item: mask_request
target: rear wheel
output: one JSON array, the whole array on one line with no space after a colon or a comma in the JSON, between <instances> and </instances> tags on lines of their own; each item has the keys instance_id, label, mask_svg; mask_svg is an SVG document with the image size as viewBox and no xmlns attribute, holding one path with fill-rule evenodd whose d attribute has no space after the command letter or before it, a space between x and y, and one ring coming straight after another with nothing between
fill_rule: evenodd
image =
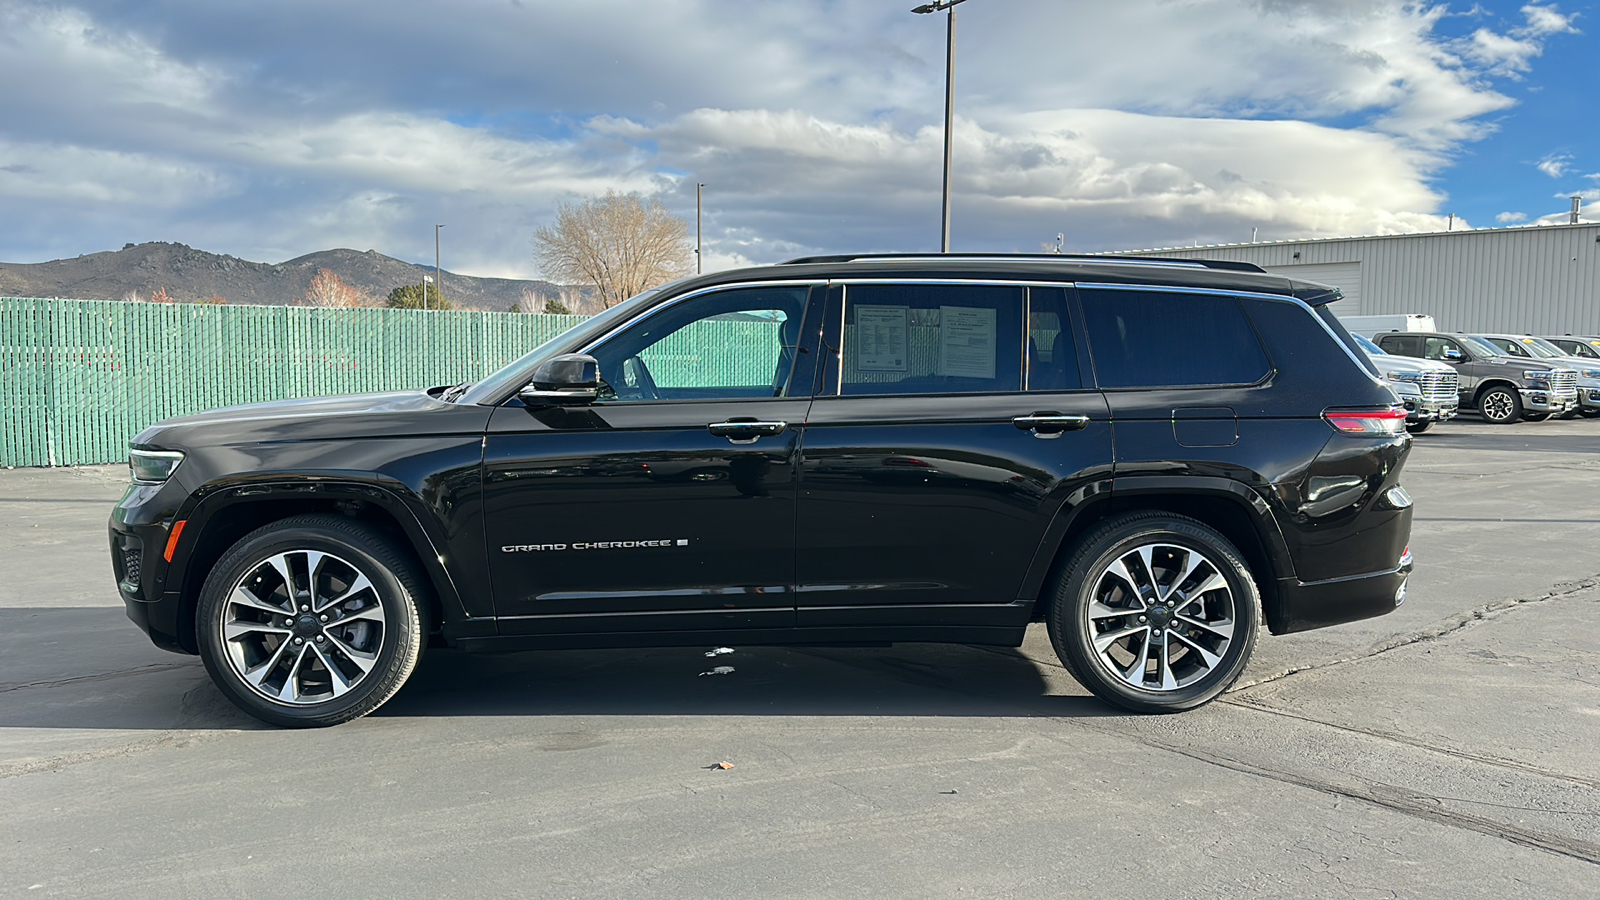
<instances>
[{"instance_id":1,"label":"rear wheel","mask_svg":"<svg viewBox=\"0 0 1600 900\"><path fill-rule=\"evenodd\" d=\"M1478 411L1485 421L1498 425L1514 423L1522 414L1522 405L1519 395L1512 389L1502 386L1488 388L1478 399Z\"/></svg>"},{"instance_id":2,"label":"rear wheel","mask_svg":"<svg viewBox=\"0 0 1600 900\"><path fill-rule=\"evenodd\" d=\"M1149 512L1115 517L1094 530L1078 545L1054 582L1047 622L1052 644L1065 665L1084 686L1103 700L1137 712L1174 712L1200 706L1224 692L1243 672L1255 643L1260 602L1254 579L1235 548L1219 533L1192 518Z\"/></svg>"},{"instance_id":3,"label":"rear wheel","mask_svg":"<svg viewBox=\"0 0 1600 900\"><path fill-rule=\"evenodd\" d=\"M331 726L364 716L389 699L408 678L419 657L423 638L418 606L423 584L410 562L378 533L358 522L338 516L304 515L267 525L247 535L226 552L207 577L197 608L197 629L202 660L215 683L239 708L271 724L294 727Z\"/></svg>"}]
</instances>

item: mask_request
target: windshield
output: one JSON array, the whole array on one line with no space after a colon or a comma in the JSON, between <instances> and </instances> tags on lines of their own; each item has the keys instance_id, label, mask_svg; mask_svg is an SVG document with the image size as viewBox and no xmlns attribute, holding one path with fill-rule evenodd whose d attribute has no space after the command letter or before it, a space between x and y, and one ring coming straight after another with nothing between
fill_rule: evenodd
<instances>
[{"instance_id":1,"label":"windshield","mask_svg":"<svg viewBox=\"0 0 1600 900\"><path fill-rule=\"evenodd\" d=\"M522 387L524 379L541 358L552 354L562 346L585 343L605 333L616 323L625 320L641 307L647 305L651 298L678 283L672 282L642 292L597 315L577 324L536 347L480 381L464 393L459 402L471 404L492 402L503 394Z\"/></svg>"},{"instance_id":2,"label":"windshield","mask_svg":"<svg viewBox=\"0 0 1600 900\"><path fill-rule=\"evenodd\" d=\"M1360 347L1369 355L1387 355L1387 353L1370 340L1364 336L1351 332L1351 336Z\"/></svg>"},{"instance_id":3,"label":"windshield","mask_svg":"<svg viewBox=\"0 0 1600 900\"><path fill-rule=\"evenodd\" d=\"M1487 357L1504 357L1508 355L1506 351L1481 338L1470 336L1462 335L1457 338L1463 345L1472 350L1474 354Z\"/></svg>"},{"instance_id":4,"label":"windshield","mask_svg":"<svg viewBox=\"0 0 1600 900\"><path fill-rule=\"evenodd\" d=\"M1533 337L1525 337L1520 339L1521 343L1530 349L1534 356L1547 359L1565 357L1570 355L1543 338Z\"/></svg>"}]
</instances>

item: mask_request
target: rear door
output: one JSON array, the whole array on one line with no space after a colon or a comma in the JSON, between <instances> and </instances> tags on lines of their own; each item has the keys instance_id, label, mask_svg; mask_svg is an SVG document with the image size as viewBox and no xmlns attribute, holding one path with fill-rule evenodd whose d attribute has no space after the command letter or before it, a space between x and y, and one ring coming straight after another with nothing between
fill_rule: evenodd
<instances>
[{"instance_id":1,"label":"rear door","mask_svg":"<svg viewBox=\"0 0 1600 900\"><path fill-rule=\"evenodd\" d=\"M865 280L837 285L830 293L824 340L828 352L821 391L812 407L803 451L797 537L798 623L803 626L952 625L1021 628L1028 608L1016 602L1030 564L1055 514L1082 501L1096 479L1109 477L1111 434L1104 398L1085 385L1065 288L1043 285Z\"/></svg>"}]
</instances>

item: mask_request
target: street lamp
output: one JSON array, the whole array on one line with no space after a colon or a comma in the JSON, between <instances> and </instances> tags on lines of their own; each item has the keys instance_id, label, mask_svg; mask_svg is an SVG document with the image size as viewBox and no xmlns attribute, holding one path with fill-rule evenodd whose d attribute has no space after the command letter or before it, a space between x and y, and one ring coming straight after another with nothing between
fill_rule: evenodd
<instances>
[{"instance_id":1,"label":"street lamp","mask_svg":"<svg viewBox=\"0 0 1600 900\"><path fill-rule=\"evenodd\" d=\"M701 274L703 270L702 261L701 238L702 230L701 226L702 220L702 193L705 183L697 183L696 198L696 245L695 250L697 274Z\"/></svg>"},{"instance_id":2,"label":"street lamp","mask_svg":"<svg viewBox=\"0 0 1600 900\"><path fill-rule=\"evenodd\" d=\"M435 284L436 307L442 299L442 274L440 266L440 246L439 239L440 229L446 226L442 224L436 224L436 271L434 280Z\"/></svg>"},{"instance_id":3,"label":"street lamp","mask_svg":"<svg viewBox=\"0 0 1600 900\"><path fill-rule=\"evenodd\" d=\"M966 0L937 0L937 2L924 4L911 10L914 14L927 14L948 10L947 55L944 136L943 201L941 236L941 253L949 253L950 247L952 129L954 49L956 21L954 7Z\"/></svg>"}]
</instances>

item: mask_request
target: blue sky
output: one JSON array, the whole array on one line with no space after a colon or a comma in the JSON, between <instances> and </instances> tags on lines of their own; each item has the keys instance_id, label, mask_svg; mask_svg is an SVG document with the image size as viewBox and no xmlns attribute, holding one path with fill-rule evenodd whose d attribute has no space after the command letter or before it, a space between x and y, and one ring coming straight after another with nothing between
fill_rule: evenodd
<instances>
[{"instance_id":1,"label":"blue sky","mask_svg":"<svg viewBox=\"0 0 1600 900\"><path fill-rule=\"evenodd\" d=\"M938 239L945 17L910 15L908 0L818 0L788 4L742 0L454 0L450 2L158 0L92 3L0 1L0 209L0 261L36 262L162 239L269 263L336 246L431 261L435 223L442 223L445 267L470 274L536 278L529 240L560 204L617 189L656 197L693 224L695 183L705 181L705 261L711 269L819 252L936 250ZM1593 87L1600 2L1399 3L1386 0L969 0L958 9L953 248L1037 252L1063 234L1067 250L1092 251L1262 240L1443 230L1451 213L1461 228L1565 222L1572 193L1588 198L1585 219L1600 220L1600 133Z\"/></svg>"}]
</instances>

